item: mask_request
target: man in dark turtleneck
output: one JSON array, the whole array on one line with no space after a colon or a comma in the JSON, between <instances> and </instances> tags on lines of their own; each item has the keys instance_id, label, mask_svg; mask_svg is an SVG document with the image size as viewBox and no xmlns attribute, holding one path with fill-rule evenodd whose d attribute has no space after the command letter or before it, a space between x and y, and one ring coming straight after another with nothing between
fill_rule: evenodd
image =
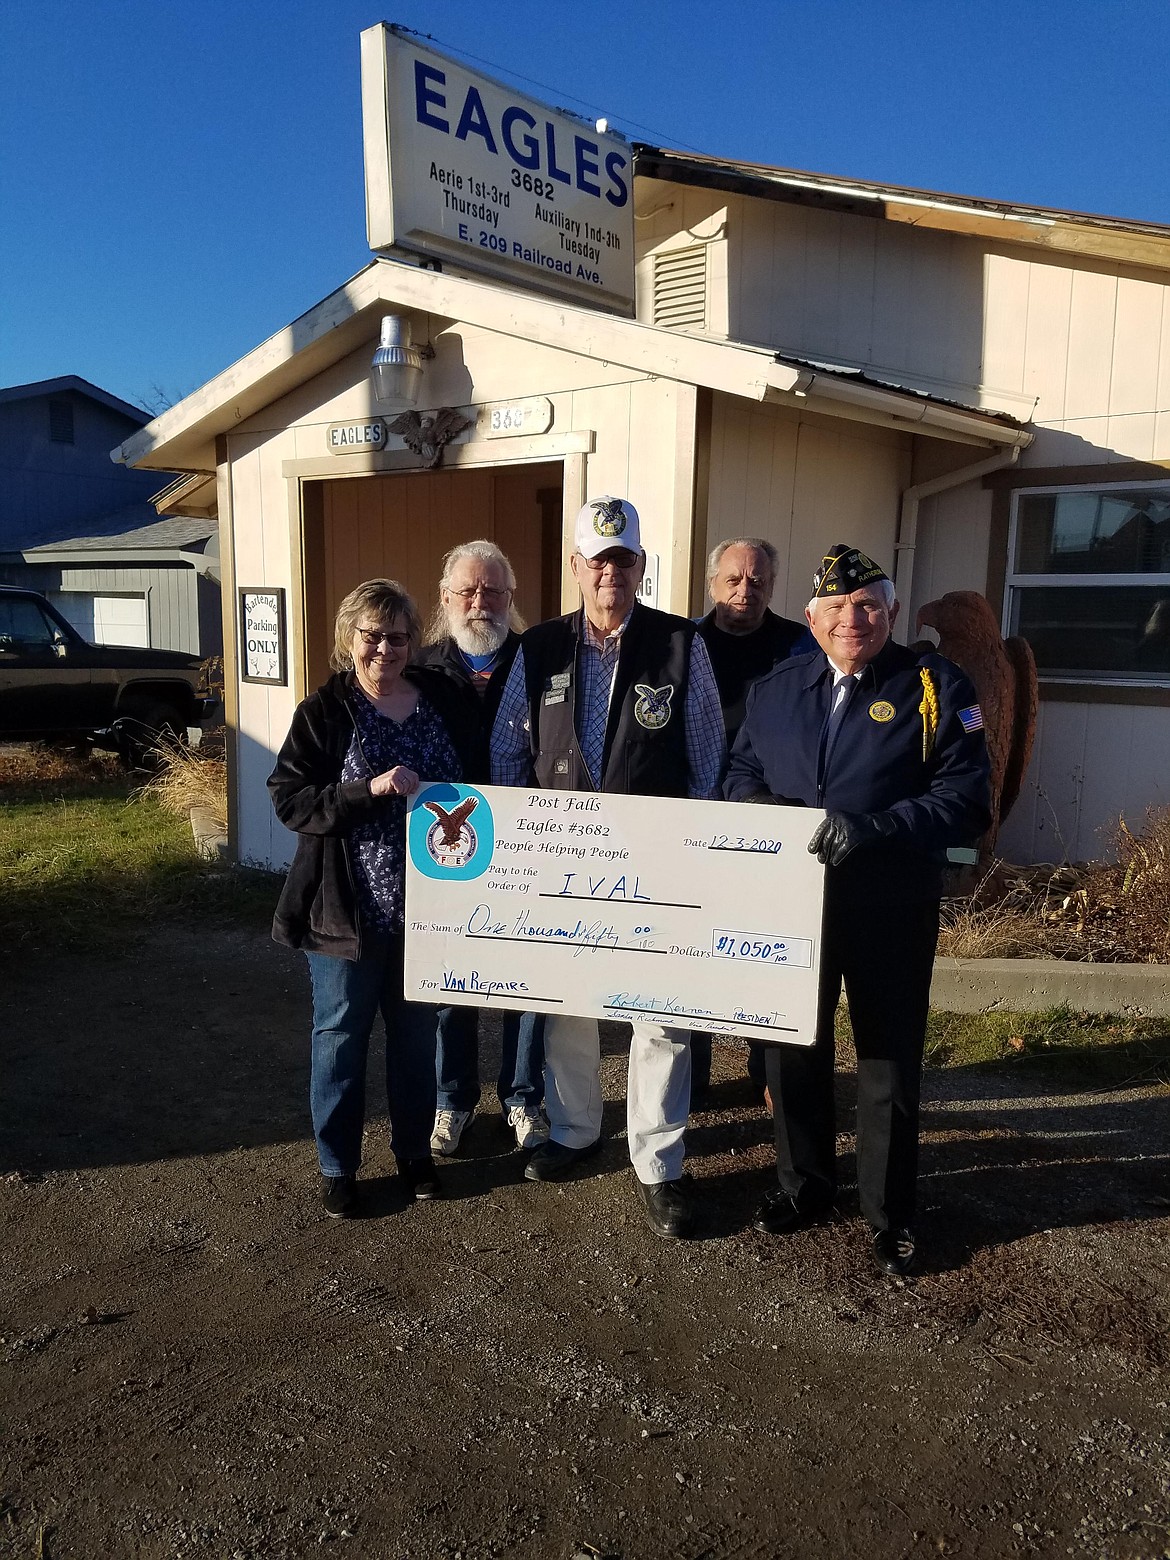
<instances>
[{"instance_id":1,"label":"man in dark turtleneck","mask_svg":"<svg viewBox=\"0 0 1170 1560\"><path fill-rule=\"evenodd\" d=\"M778 555L773 545L760 537L731 538L716 545L707 561L707 586L713 609L699 623L698 632L706 644L715 676L723 712L729 752L744 717L748 689L755 680L792 655L816 648L807 626L776 615L769 608L778 570ZM708 1034L691 1033L692 1105L701 1106L710 1091L711 1040ZM763 1046L751 1045L747 1072L762 1094L765 1083Z\"/></svg>"}]
</instances>

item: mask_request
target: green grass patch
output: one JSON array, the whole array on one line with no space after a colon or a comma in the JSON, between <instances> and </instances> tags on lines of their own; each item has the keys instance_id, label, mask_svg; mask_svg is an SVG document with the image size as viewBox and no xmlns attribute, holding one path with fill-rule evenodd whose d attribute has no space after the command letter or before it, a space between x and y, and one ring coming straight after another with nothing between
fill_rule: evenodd
<instances>
[{"instance_id":1,"label":"green grass patch","mask_svg":"<svg viewBox=\"0 0 1170 1560\"><path fill-rule=\"evenodd\" d=\"M935 1068L990 1067L1016 1066L1034 1071L1052 1071L1065 1085L1088 1088L1118 1088L1130 1083L1159 1083L1170 1088L1170 1019L1091 1014L1060 1007L1036 1013L956 1013L931 1010L928 1022L924 1065ZM852 1034L846 1004L842 1001L836 1017L836 1038L851 1050Z\"/></svg>"},{"instance_id":2,"label":"green grass patch","mask_svg":"<svg viewBox=\"0 0 1170 1560\"><path fill-rule=\"evenodd\" d=\"M265 926L276 901L278 880L271 874L206 863L197 854L188 821L166 814L151 797L137 797L130 779L108 764L88 764L69 772L9 772L0 783L0 951L9 954L60 947L97 946L123 940L128 929L168 918L185 924Z\"/></svg>"}]
</instances>

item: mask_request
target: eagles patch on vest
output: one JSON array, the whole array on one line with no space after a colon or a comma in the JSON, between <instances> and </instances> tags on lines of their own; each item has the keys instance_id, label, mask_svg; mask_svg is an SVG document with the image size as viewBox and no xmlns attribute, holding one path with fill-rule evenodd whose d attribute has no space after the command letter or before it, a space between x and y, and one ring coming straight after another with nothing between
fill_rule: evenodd
<instances>
[{"instance_id":1,"label":"eagles patch on vest","mask_svg":"<svg viewBox=\"0 0 1170 1560\"><path fill-rule=\"evenodd\" d=\"M620 499L608 499L596 501L593 505L593 528L596 534L603 537L612 538L620 537L626 529L627 519Z\"/></svg>"},{"instance_id":2,"label":"eagles patch on vest","mask_svg":"<svg viewBox=\"0 0 1170 1560\"><path fill-rule=\"evenodd\" d=\"M635 683L635 691L639 696L634 705L634 716L638 723L646 729L655 730L665 727L671 717L671 700L675 689L669 684L657 689L642 683Z\"/></svg>"}]
</instances>

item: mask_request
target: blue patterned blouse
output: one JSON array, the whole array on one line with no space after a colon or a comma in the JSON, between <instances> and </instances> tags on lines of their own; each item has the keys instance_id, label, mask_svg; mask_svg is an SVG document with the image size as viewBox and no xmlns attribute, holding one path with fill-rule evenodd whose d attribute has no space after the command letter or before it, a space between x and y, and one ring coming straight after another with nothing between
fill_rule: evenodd
<instances>
[{"instance_id":1,"label":"blue patterned blouse","mask_svg":"<svg viewBox=\"0 0 1170 1560\"><path fill-rule=\"evenodd\" d=\"M356 687L348 696L357 726L343 765L342 780L369 779L400 764L412 769L425 781L459 781L462 777L456 753L436 710L420 695L415 710L401 723L383 716ZM406 798L386 798L377 820L352 829L349 840L360 925L371 930L401 932L404 924L405 836Z\"/></svg>"}]
</instances>

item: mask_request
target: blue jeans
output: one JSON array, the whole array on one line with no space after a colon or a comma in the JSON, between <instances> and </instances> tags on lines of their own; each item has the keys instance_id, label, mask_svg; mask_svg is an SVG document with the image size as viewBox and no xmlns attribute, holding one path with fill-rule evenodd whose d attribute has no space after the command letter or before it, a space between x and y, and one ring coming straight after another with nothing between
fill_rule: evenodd
<instances>
[{"instance_id":1,"label":"blue jeans","mask_svg":"<svg viewBox=\"0 0 1170 1560\"><path fill-rule=\"evenodd\" d=\"M365 1108L366 1064L372 1025L380 1008L386 1027L386 1081L391 1147L398 1160L428 1157L435 1106L435 1007L404 999L403 935L362 930L362 955L355 961L314 953L306 953L312 981L313 1003L310 1103L321 1174L328 1176L355 1175L360 1165Z\"/></svg>"},{"instance_id":2,"label":"blue jeans","mask_svg":"<svg viewBox=\"0 0 1170 1560\"><path fill-rule=\"evenodd\" d=\"M452 1006L438 1010L436 1069L438 1109L474 1111L480 1096L478 1053L478 1009L470 1006ZM543 1098L544 1034L544 1014L502 1011L502 1051L497 1093L504 1110L517 1106L537 1111Z\"/></svg>"}]
</instances>

